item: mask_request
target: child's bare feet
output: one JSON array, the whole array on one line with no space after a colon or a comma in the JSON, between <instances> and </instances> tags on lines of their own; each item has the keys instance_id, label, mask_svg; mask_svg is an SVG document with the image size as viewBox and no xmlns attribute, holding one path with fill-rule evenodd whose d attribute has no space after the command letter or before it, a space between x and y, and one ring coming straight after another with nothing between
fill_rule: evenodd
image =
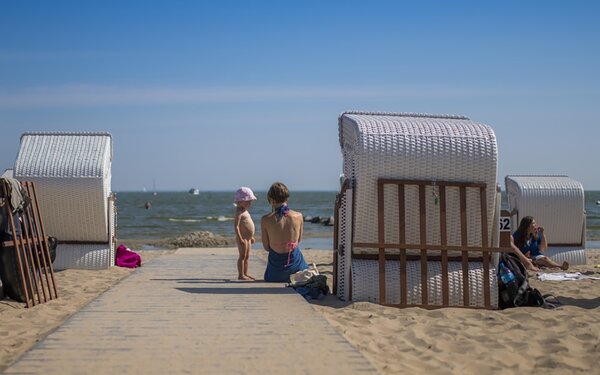
<instances>
[{"instance_id":1,"label":"child's bare feet","mask_svg":"<svg viewBox=\"0 0 600 375\"><path fill-rule=\"evenodd\" d=\"M249 278L249 277L245 275L242 275L238 277L238 280L252 281L255 279Z\"/></svg>"},{"instance_id":2,"label":"child's bare feet","mask_svg":"<svg viewBox=\"0 0 600 375\"><path fill-rule=\"evenodd\" d=\"M565 261L564 261L561 267L560 268L565 271L568 270L569 266L569 263Z\"/></svg>"},{"instance_id":3,"label":"child's bare feet","mask_svg":"<svg viewBox=\"0 0 600 375\"><path fill-rule=\"evenodd\" d=\"M251 280L255 281L256 279L253 277L249 275L243 275L246 277L250 279Z\"/></svg>"}]
</instances>

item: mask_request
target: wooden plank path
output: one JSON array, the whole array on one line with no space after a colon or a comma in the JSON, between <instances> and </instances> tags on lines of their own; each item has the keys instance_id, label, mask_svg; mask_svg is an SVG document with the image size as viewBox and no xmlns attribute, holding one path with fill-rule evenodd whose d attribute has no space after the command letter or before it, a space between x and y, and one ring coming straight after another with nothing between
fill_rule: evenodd
<instances>
[{"instance_id":1,"label":"wooden plank path","mask_svg":"<svg viewBox=\"0 0 600 375\"><path fill-rule=\"evenodd\" d=\"M180 249L176 253L154 259L74 315L7 369L4 373L75 374L237 374L280 373L293 374L376 373L370 363L308 303L291 288L285 288L281 283L239 282L231 278L237 276L236 265L237 249ZM265 266L262 260L253 255L250 260L250 274L261 278Z\"/></svg>"}]
</instances>

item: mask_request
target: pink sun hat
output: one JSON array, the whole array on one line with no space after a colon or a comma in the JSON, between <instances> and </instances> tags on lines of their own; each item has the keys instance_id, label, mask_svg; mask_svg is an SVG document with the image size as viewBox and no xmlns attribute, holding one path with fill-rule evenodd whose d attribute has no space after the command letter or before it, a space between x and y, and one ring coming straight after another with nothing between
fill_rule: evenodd
<instances>
[{"instance_id":1,"label":"pink sun hat","mask_svg":"<svg viewBox=\"0 0 600 375\"><path fill-rule=\"evenodd\" d=\"M235 191L234 201L237 202L250 201L257 200L256 196L254 195L252 190L248 187L241 187Z\"/></svg>"}]
</instances>

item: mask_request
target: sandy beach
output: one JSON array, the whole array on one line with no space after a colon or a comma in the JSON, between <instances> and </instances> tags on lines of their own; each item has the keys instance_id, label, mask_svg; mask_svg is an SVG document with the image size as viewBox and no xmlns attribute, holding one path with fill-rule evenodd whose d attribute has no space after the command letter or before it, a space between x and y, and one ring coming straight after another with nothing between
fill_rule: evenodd
<instances>
[{"instance_id":1,"label":"sandy beach","mask_svg":"<svg viewBox=\"0 0 600 375\"><path fill-rule=\"evenodd\" d=\"M541 371L548 373L562 373L589 372L596 367L600 350L600 280L587 280L558 282L538 281L531 277L531 283L545 294L550 293L558 297L564 306L553 310L530 307L491 311L450 308L429 311L417 308L395 309L364 302L354 303L342 302L332 295L311 304L338 330L383 374L408 373L530 373ZM67 270L56 273L60 298L27 310L22 304L6 300L0 302L0 372L31 347L82 307L129 275L133 270L117 267L101 271ZM316 263L320 271L332 282L332 251L304 250L307 261ZM600 264L600 250L588 250L588 265L572 267L572 270L600 277L600 269L593 266ZM172 250L156 251L140 251L145 263ZM264 258L267 253L255 248L252 255Z\"/></svg>"}]
</instances>

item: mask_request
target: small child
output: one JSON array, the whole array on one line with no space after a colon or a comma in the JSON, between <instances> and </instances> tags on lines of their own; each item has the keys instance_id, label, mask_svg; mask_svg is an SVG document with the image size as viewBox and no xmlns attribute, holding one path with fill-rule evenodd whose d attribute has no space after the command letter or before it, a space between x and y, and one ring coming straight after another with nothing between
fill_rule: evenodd
<instances>
[{"instance_id":1,"label":"small child","mask_svg":"<svg viewBox=\"0 0 600 375\"><path fill-rule=\"evenodd\" d=\"M256 280L248 274L248 262L251 246L255 241L254 235L255 231L255 225L248 211L253 201L257 200L251 189L247 187L240 187L235 193L234 202L235 200L236 211L234 219L234 227L237 245L239 252L239 257L237 262L238 276L238 280Z\"/></svg>"}]
</instances>

